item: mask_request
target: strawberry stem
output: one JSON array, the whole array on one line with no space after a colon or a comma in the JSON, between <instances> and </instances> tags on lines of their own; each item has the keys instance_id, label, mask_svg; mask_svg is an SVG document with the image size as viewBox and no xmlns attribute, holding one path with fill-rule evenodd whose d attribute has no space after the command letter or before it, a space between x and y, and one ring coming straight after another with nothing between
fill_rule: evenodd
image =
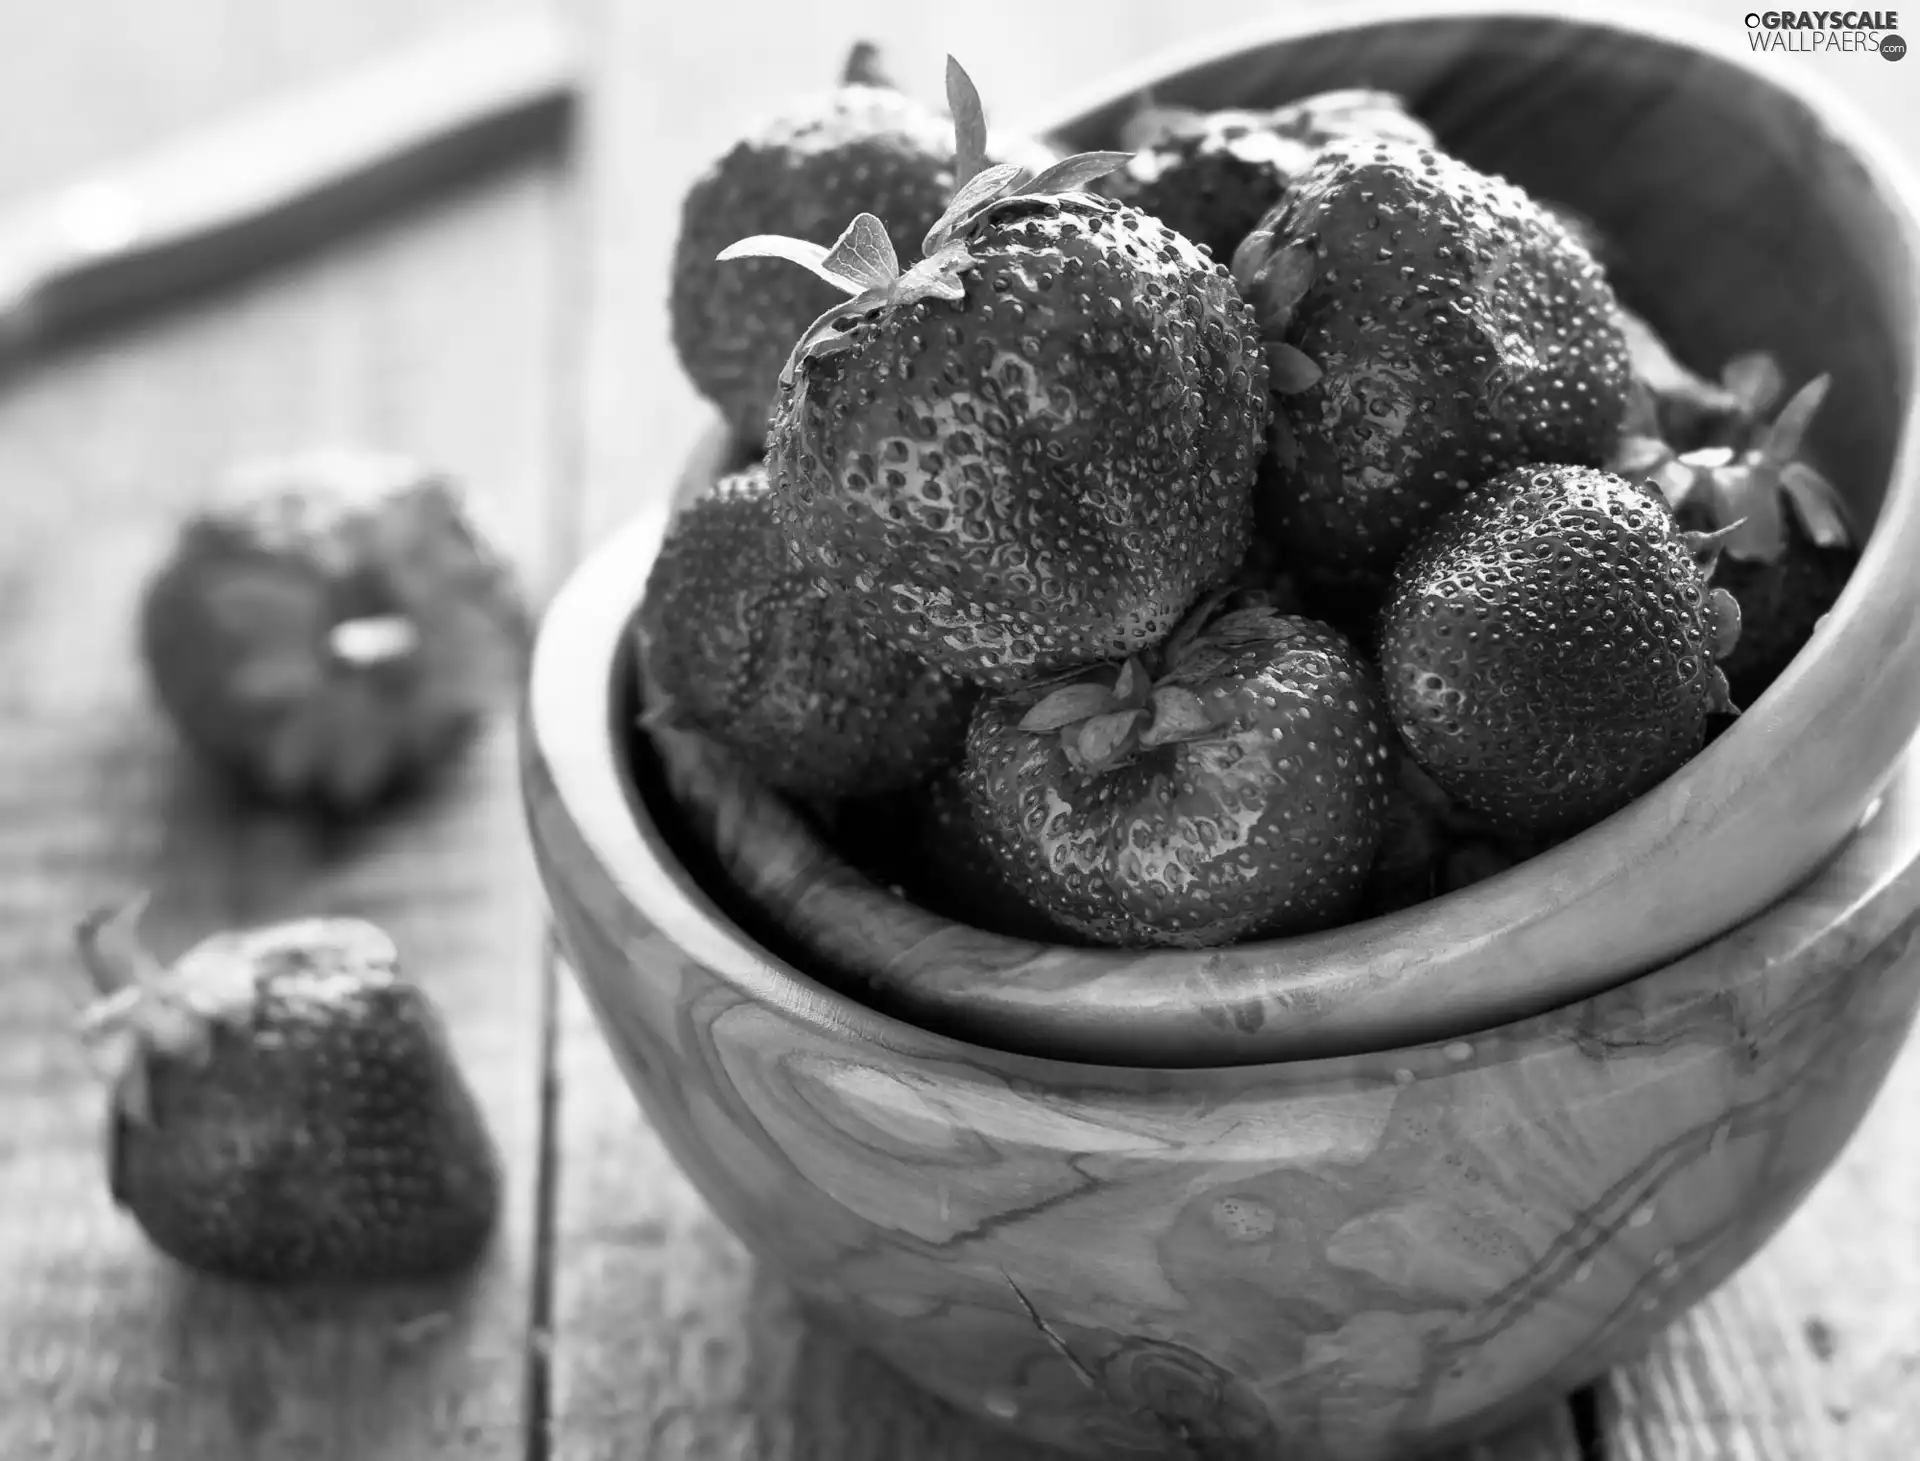
<instances>
[{"instance_id":1,"label":"strawberry stem","mask_svg":"<svg viewBox=\"0 0 1920 1461\"><path fill-rule=\"evenodd\" d=\"M848 86L859 85L897 91L897 86L882 66L879 48L875 43L864 39L855 42L850 49L841 77L842 84Z\"/></svg>"},{"instance_id":2,"label":"strawberry stem","mask_svg":"<svg viewBox=\"0 0 1920 1461\"><path fill-rule=\"evenodd\" d=\"M110 998L129 990L149 986L164 970L139 939L137 929L151 898L143 891L121 904L97 908L84 917L76 929L75 938L80 957L99 995Z\"/></svg>"}]
</instances>

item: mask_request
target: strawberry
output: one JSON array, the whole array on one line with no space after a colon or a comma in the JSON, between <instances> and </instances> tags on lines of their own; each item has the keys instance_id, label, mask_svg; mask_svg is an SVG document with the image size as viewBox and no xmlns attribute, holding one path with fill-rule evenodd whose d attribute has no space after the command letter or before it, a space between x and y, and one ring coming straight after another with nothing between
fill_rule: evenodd
<instances>
[{"instance_id":1,"label":"strawberry","mask_svg":"<svg viewBox=\"0 0 1920 1461\"><path fill-rule=\"evenodd\" d=\"M208 938L165 969L139 943L139 903L89 916L77 941L102 995L83 1023L83 1036L112 1072L109 1166L110 1194L162 1252L195 1271L260 1283L409 1281L445 1275L477 1262L497 1222L501 1182L496 1149L428 998L400 975L394 943L380 929L353 919L304 920Z\"/></svg>"},{"instance_id":2,"label":"strawberry","mask_svg":"<svg viewBox=\"0 0 1920 1461\"><path fill-rule=\"evenodd\" d=\"M880 221L859 216L830 251L784 239L747 239L727 257L778 255L806 265L854 296L811 327L793 350L767 458L790 542L822 579L850 587L872 632L954 673L1002 688L1143 649L1166 637L1185 610L1239 567L1250 541L1251 489L1268 414L1265 373L1252 320L1225 273L1156 219L1081 189L1125 158L1101 152L1064 160L1031 178L1012 164L981 170L985 134L978 99L960 67L949 62L962 188L926 240L925 257L903 273Z\"/></svg>"},{"instance_id":3,"label":"strawberry","mask_svg":"<svg viewBox=\"0 0 1920 1461\"><path fill-rule=\"evenodd\" d=\"M636 645L649 687L649 723L668 722L718 740L763 784L804 799L832 800L908 787L959 753L969 709L966 687L911 654L873 639L854 600L824 587L789 553L764 465L724 478L677 514L649 576L635 627Z\"/></svg>"},{"instance_id":4,"label":"strawberry","mask_svg":"<svg viewBox=\"0 0 1920 1461\"><path fill-rule=\"evenodd\" d=\"M1289 185L1327 144L1346 137L1389 137L1415 145L1435 146L1431 131L1408 112L1401 98L1376 89L1348 89L1315 94L1273 109L1200 111L1181 107L1147 105L1122 129L1122 145L1135 151L1131 160L1108 178L1102 191L1156 216L1224 263Z\"/></svg>"},{"instance_id":5,"label":"strawberry","mask_svg":"<svg viewBox=\"0 0 1920 1461\"><path fill-rule=\"evenodd\" d=\"M1210 598L1157 650L1072 676L1046 690L983 699L973 717L961 777L995 860L1026 898L1073 931L1102 944L1204 946L1328 926L1354 910L1382 836L1389 734L1380 691L1369 669L1342 637L1324 625L1257 606L1217 614Z\"/></svg>"},{"instance_id":6,"label":"strawberry","mask_svg":"<svg viewBox=\"0 0 1920 1461\"><path fill-rule=\"evenodd\" d=\"M1076 938L1028 901L1004 874L968 801L956 767L947 769L905 794L845 808L835 843L874 879L922 907L948 918L1009 937L1047 943L1077 942Z\"/></svg>"},{"instance_id":7,"label":"strawberry","mask_svg":"<svg viewBox=\"0 0 1920 1461\"><path fill-rule=\"evenodd\" d=\"M683 367L698 390L717 405L736 439L761 444L778 390L779 373L795 341L837 296L827 284L769 262L751 261L724 269L715 260L722 248L745 236L767 233L830 239L854 214L873 213L888 220L895 249L909 251L944 212L954 188L952 126L938 111L901 92L880 73L874 48L864 42L854 48L839 87L796 103L739 141L698 179L685 197L673 259L669 303L670 336ZM1009 150L1021 156L1040 156L1039 144L1017 143Z\"/></svg>"},{"instance_id":8,"label":"strawberry","mask_svg":"<svg viewBox=\"0 0 1920 1461\"><path fill-rule=\"evenodd\" d=\"M1656 490L1595 469L1557 465L1512 470L1462 494L1400 563L1383 620L1380 652L1395 724L1416 760L1440 787L1500 830L1547 836L1568 834L1603 818L1660 782L1701 749L1709 711L1732 709L1716 658L1726 655L1738 630L1738 606L1708 582L1718 538L1684 532Z\"/></svg>"},{"instance_id":9,"label":"strawberry","mask_svg":"<svg viewBox=\"0 0 1920 1461\"><path fill-rule=\"evenodd\" d=\"M1616 439L1627 405L1631 374L1613 293L1598 265L1561 222L1517 187L1442 153L1400 142L1347 140L1330 144L1239 247L1232 270L1266 332L1275 402L1272 448L1261 485L1289 553L1339 569L1387 569L1437 513L1468 486L1516 464L1538 461L1598 466Z\"/></svg>"},{"instance_id":10,"label":"strawberry","mask_svg":"<svg viewBox=\"0 0 1920 1461\"><path fill-rule=\"evenodd\" d=\"M1793 660L1844 587L1857 559L1857 536L1843 498L1805 454L1804 437L1829 387L1828 376L1816 377L1788 399L1770 421L1763 415L1781 389L1782 375L1770 356L1750 355L1729 362L1717 388L1727 402L1717 416L1685 415L1659 409L1681 395L1669 386L1651 411L1643 410L1616 452L1614 467L1625 475L1643 476L1662 492L1686 527L1722 534L1722 549L1712 580L1740 604L1740 639L1722 665L1735 702L1749 706ZM1691 449L1676 450L1675 439L1694 441ZM1685 398L1698 401L1704 393L1696 387Z\"/></svg>"},{"instance_id":11,"label":"strawberry","mask_svg":"<svg viewBox=\"0 0 1920 1461\"><path fill-rule=\"evenodd\" d=\"M152 689L186 744L266 800L340 814L361 813L442 766L518 683L532 619L513 572L474 519L471 502L450 479L401 456L333 450L264 460L238 468L224 493L191 518L146 588L139 611L141 644Z\"/></svg>"}]
</instances>

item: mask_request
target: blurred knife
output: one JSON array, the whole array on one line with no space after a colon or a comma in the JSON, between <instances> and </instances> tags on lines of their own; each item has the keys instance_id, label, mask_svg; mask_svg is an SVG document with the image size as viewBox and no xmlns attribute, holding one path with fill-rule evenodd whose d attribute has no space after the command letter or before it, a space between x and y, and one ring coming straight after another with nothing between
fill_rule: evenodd
<instances>
[{"instance_id":1,"label":"blurred knife","mask_svg":"<svg viewBox=\"0 0 1920 1461\"><path fill-rule=\"evenodd\" d=\"M526 13L467 26L226 120L18 205L0 207L0 344L29 344L101 314L226 280L434 187L560 134L579 83L580 57L567 29L546 14Z\"/></svg>"}]
</instances>

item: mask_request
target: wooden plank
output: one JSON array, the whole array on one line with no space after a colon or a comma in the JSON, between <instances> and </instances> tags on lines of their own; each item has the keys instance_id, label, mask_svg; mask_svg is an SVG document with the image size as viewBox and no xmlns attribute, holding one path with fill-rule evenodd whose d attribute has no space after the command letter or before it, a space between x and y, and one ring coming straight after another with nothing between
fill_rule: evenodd
<instances>
[{"instance_id":1,"label":"wooden plank","mask_svg":"<svg viewBox=\"0 0 1920 1461\"><path fill-rule=\"evenodd\" d=\"M557 1461L752 1459L756 1461L1015 1461L1046 1455L919 1393L882 1364L807 1323L775 1277L759 1270L672 1164L637 1112L570 979L560 993L549 1454ZM592 225L582 464L587 484L583 539L590 542L641 507L636 484L665 483L710 419L670 353L664 298L679 198L698 171L750 120L833 74L854 37L878 41L899 81L937 100L944 56L951 50L968 65L995 116L1040 111L1059 90L1085 83L1191 33L1193 15L1151 0L1127 0L1088 24L1084 7L996 0L949 14L864 0L837 7L833 25L819 25L816 13L737 0L662 10L603 1L582 5L598 60L585 165ZM1470 1461L1572 1461L1579 1455L1567 1409L1555 1403L1512 1433L1473 1450ZM1258 17L1264 0L1213 0L1207 20L1224 26ZM756 41L711 64L688 65L684 58L711 55L710 37L750 29ZM1019 34L1017 47L980 39Z\"/></svg>"},{"instance_id":2,"label":"wooden plank","mask_svg":"<svg viewBox=\"0 0 1920 1461\"><path fill-rule=\"evenodd\" d=\"M536 167L463 193L223 300L69 351L0 395L0 686L0 961L0 1098L9 1113L0 1153L0 1456L518 1458L525 1450L527 1345L542 1067L541 921L520 830L507 718L432 799L362 832L332 833L232 805L179 755L144 694L129 635L138 588L187 502L236 457L316 442L369 441L412 450L463 475L484 493L543 587L556 436L552 382L559 178ZM474 1282L360 1297L269 1296L189 1277L159 1258L107 1199L98 1149L102 1097L69 1033L80 986L68 930L88 904L143 886L154 889L153 939L167 955L219 925L327 911L368 916L392 930L410 969L440 1004L507 1161L511 1191L500 1239ZM49 170L105 159L121 146L455 16L457 2L344 7L206 0L166 8L83 0L56 13L9 9L0 31L23 43L0 91L9 191L54 175L20 159L48 137Z\"/></svg>"},{"instance_id":3,"label":"wooden plank","mask_svg":"<svg viewBox=\"0 0 1920 1461\"><path fill-rule=\"evenodd\" d=\"M1901 1461L1912 1455L1920 1414L1920 1167L1911 1113L1920 1105L1920 1038L1910 1042L1857 1135L1799 1211L1751 1264L1672 1330L1643 1362L1615 1374L1599 1395L1609 1461Z\"/></svg>"}]
</instances>

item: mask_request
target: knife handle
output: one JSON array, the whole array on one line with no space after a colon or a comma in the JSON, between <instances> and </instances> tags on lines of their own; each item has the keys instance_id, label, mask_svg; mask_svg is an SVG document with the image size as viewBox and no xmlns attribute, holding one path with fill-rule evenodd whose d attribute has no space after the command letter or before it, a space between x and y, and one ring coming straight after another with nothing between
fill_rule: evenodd
<instances>
[{"instance_id":1,"label":"knife handle","mask_svg":"<svg viewBox=\"0 0 1920 1461\"><path fill-rule=\"evenodd\" d=\"M560 133L579 82L580 58L570 33L553 17L532 11L460 28L184 137L0 212L0 339L18 345L93 320L107 312L224 282L379 211Z\"/></svg>"}]
</instances>

